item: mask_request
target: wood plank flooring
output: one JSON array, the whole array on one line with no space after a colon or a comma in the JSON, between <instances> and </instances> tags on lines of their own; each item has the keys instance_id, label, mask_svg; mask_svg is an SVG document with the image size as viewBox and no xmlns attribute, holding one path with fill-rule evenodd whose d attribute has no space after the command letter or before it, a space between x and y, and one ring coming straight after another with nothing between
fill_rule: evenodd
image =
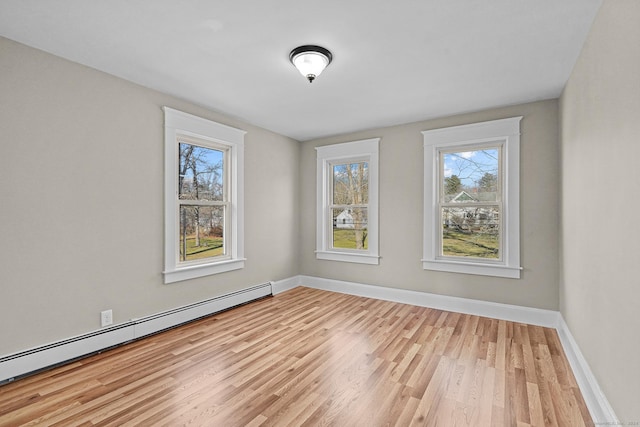
<instances>
[{"instance_id":1,"label":"wood plank flooring","mask_svg":"<svg viewBox=\"0 0 640 427\"><path fill-rule=\"evenodd\" d=\"M270 298L263 299L70 364L0 386L0 426L36 425L57 426L328 426L593 426L589 414L554 329L546 328L299 287Z\"/></svg>"}]
</instances>

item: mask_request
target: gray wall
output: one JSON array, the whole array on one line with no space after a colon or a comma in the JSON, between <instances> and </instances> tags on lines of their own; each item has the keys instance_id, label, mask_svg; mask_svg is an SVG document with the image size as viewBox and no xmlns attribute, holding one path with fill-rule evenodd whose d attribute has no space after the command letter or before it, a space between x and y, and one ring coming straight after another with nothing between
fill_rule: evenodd
<instances>
[{"instance_id":1,"label":"gray wall","mask_svg":"<svg viewBox=\"0 0 640 427\"><path fill-rule=\"evenodd\" d=\"M297 275L298 177L299 142L284 137L37 50L0 38L0 323L1 327L0 356L100 328L99 311L112 308L116 323L194 302L255 284ZM167 285L163 285L163 111L164 105L247 130L245 156L246 266L243 270Z\"/></svg>"},{"instance_id":2,"label":"gray wall","mask_svg":"<svg viewBox=\"0 0 640 427\"><path fill-rule=\"evenodd\" d=\"M603 390L621 421L640 421L640 336L640 281L637 269L640 256L640 229L637 224L640 213L640 27L640 3L636 0L606 0L598 14L561 99L562 159L562 220L561 224L563 269L560 284L560 310Z\"/></svg>"},{"instance_id":3,"label":"gray wall","mask_svg":"<svg viewBox=\"0 0 640 427\"><path fill-rule=\"evenodd\" d=\"M0 39L0 127L2 131L0 165L0 284L0 324L16 326L3 329L0 356L99 328L99 311L113 308L115 323L197 301L254 284L303 274L550 309L558 309L558 256L557 249L558 193L557 101L547 101L375 130L303 144L211 111L5 39ZM513 116L522 115L522 238L523 279L516 280L422 271L422 130ZM239 271L168 285L163 285L163 121L162 104L246 130L246 268ZM315 146L319 145L380 136L380 247L382 258L379 267L315 260Z\"/></svg>"},{"instance_id":4,"label":"gray wall","mask_svg":"<svg viewBox=\"0 0 640 427\"><path fill-rule=\"evenodd\" d=\"M556 99L522 105L362 132L303 143L300 166L301 184L301 273L307 275L490 301L554 310L558 310L558 274L559 173L558 106ZM520 280L422 270L423 172L423 138L419 131L523 115L521 127L521 253L524 270ZM380 235L380 265L376 266L315 260L315 147L328 144L351 141L380 136Z\"/></svg>"},{"instance_id":5,"label":"gray wall","mask_svg":"<svg viewBox=\"0 0 640 427\"><path fill-rule=\"evenodd\" d=\"M367 131L299 144L292 140L186 102L1 38L0 43L0 290L0 356L99 328L99 311L112 307L116 323L232 291L249 285L303 274L561 311L618 417L627 421L640 421L637 398L640 394L639 284L634 266L639 256L640 229L637 225L640 142L640 3L635 0L605 0L559 104L552 100ZM521 162L521 230L523 278L518 280L422 271L422 130L515 116L523 114ZM168 285L162 284L163 253L163 104L249 131L246 137L246 268L240 271ZM370 266L315 260L315 146L380 136L380 266Z\"/></svg>"}]
</instances>

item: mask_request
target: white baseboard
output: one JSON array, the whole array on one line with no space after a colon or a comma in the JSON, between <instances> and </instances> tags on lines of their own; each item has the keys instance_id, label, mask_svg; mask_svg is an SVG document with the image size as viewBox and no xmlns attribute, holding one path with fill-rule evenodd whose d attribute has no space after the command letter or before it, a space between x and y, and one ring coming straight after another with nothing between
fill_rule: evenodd
<instances>
[{"instance_id":1,"label":"white baseboard","mask_svg":"<svg viewBox=\"0 0 640 427\"><path fill-rule=\"evenodd\" d=\"M12 380L17 377L87 355L185 323L265 296L272 295L272 281L207 300L137 319L133 319L123 323L57 342L12 354L0 357L0 383Z\"/></svg>"},{"instance_id":2,"label":"white baseboard","mask_svg":"<svg viewBox=\"0 0 640 427\"><path fill-rule=\"evenodd\" d=\"M413 291L358 283L335 280L301 275L290 279L288 289L293 288L292 283L297 283L301 286L348 294L420 306L529 324L552 328L556 329L562 345L586 404L595 423L618 425L618 420L615 414L581 352L561 314L556 311L482 301Z\"/></svg>"},{"instance_id":3,"label":"white baseboard","mask_svg":"<svg viewBox=\"0 0 640 427\"><path fill-rule=\"evenodd\" d=\"M554 328L558 325L559 313L555 311L462 298L401 289L369 285L358 283L334 280L308 276L297 276L300 284L307 287L390 301L462 313L488 317L541 326Z\"/></svg>"},{"instance_id":4,"label":"white baseboard","mask_svg":"<svg viewBox=\"0 0 640 427\"><path fill-rule=\"evenodd\" d=\"M622 425L619 421L591 370L578 345L572 335L563 317L560 316L557 332L568 360L587 406L595 424L618 425Z\"/></svg>"},{"instance_id":5,"label":"white baseboard","mask_svg":"<svg viewBox=\"0 0 640 427\"><path fill-rule=\"evenodd\" d=\"M294 288L300 286L301 282L300 283L301 276L294 276L289 278L278 281L272 282L272 288L273 296L283 292Z\"/></svg>"}]
</instances>

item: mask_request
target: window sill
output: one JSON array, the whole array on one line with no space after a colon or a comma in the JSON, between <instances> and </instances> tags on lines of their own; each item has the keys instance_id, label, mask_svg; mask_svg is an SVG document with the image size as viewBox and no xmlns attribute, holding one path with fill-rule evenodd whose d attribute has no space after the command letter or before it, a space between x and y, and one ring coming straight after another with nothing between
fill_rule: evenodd
<instances>
[{"instance_id":1,"label":"window sill","mask_svg":"<svg viewBox=\"0 0 640 427\"><path fill-rule=\"evenodd\" d=\"M341 252L325 251L316 251L316 258L321 260L325 260L345 262L366 264L375 265L379 265L379 256L375 255L366 254L350 253Z\"/></svg>"},{"instance_id":2,"label":"window sill","mask_svg":"<svg viewBox=\"0 0 640 427\"><path fill-rule=\"evenodd\" d=\"M205 276L212 275L244 268L245 259L238 259L226 260L213 263L196 265L177 268L173 270L163 272L164 276L164 283L166 284Z\"/></svg>"},{"instance_id":3,"label":"window sill","mask_svg":"<svg viewBox=\"0 0 640 427\"><path fill-rule=\"evenodd\" d=\"M501 265L470 262L465 262L446 260L422 260L424 270L429 270L451 272L457 273L489 276L520 279L522 267L517 267Z\"/></svg>"}]
</instances>

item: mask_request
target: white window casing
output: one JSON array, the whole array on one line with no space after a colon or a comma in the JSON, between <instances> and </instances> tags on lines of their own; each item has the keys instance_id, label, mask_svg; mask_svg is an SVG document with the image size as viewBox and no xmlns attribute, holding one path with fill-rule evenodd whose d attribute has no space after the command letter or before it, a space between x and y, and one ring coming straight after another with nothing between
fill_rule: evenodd
<instances>
[{"instance_id":1,"label":"white window casing","mask_svg":"<svg viewBox=\"0 0 640 427\"><path fill-rule=\"evenodd\" d=\"M520 258L519 202L520 124L522 117L508 118L459 126L423 131L424 143L424 214L423 237L423 269L430 270L511 278L520 278L521 273ZM499 213L500 219L499 250L500 256L496 259L489 259L470 257L444 256L442 248L443 225L441 217L442 200L440 194L444 167L441 154L454 151L467 152L484 149L488 147L495 148L500 152L499 193Z\"/></svg>"},{"instance_id":2,"label":"white window casing","mask_svg":"<svg viewBox=\"0 0 640 427\"><path fill-rule=\"evenodd\" d=\"M378 188L379 138L370 139L317 147L317 175L316 258L323 260L379 265L378 238ZM368 203L361 205L353 205L367 210L367 249L357 249L333 248L333 219L332 210L344 205L333 205L332 197L333 173L333 166L353 163L366 162L368 166Z\"/></svg>"},{"instance_id":3,"label":"white window casing","mask_svg":"<svg viewBox=\"0 0 640 427\"><path fill-rule=\"evenodd\" d=\"M244 168L244 131L163 106L165 117L165 254L164 283L170 283L240 269L244 267ZM209 205L221 206L224 210L224 255L185 262L179 261L179 212L181 204L189 204L178 200L179 146L180 142L195 143L203 147L224 152L224 175L225 199L220 202L208 202Z\"/></svg>"}]
</instances>

